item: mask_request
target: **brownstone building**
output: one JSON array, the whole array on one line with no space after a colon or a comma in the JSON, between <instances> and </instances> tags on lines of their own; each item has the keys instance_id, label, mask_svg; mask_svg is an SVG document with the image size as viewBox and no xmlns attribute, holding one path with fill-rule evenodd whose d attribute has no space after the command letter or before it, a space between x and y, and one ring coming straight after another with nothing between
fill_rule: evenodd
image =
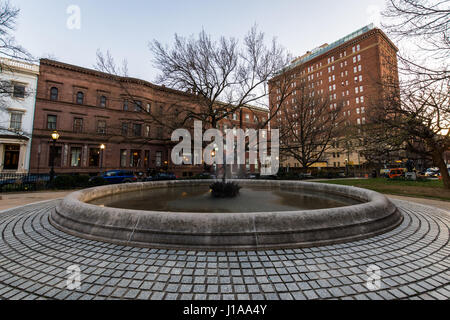
<instances>
[{"instance_id":1,"label":"brownstone building","mask_svg":"<svg viewBox=\"0 0 450 320\"><path fill-rule=\"evenodd\" d=\"M288 75L298 82L308 87L310 94L317 96L328 101L331 110L340 103L342 107L341 120L342 125L355 127L362 126L368 122L367 114L371 101L382 94L380 84L387 78L398 79L397 58L396 54L398 49L381 30L369 25L331 44L325 44L293 60L290 66L281 75ZM347 164L352 165L361 165L365 160L355 147L350 151L341 146L337 136L331 147L326 153L321 162L314 164L319 167L343 167ZM282 103L282 112L294 112L296 101L288 99ZM281 97L280 90L272 87L270 99L272 108ZM281 163L286 167L300 167L299 163L292 158L284 158ZM277 125L277 121L272 121L271 125L274 129Z\"/></svg>"},{"instance_id":2,"label":"brownstone building","mask_svg":"<svg viewBox=\"0 0 450 320\"><path fill-rule=\"evenodd\" d=\"M125 77L119 77L89 69L46 59L40 61L40 73L38 81L32 146L30 171L34 173L47 173L50 169L52 154L56 173L66 173L95 174L102 170L129 169L138 172L145 172L149 170L168 170L184 176L205 170L204 166L180 166L176 167L171 164L170 155L172 144L170 140L172 129L168 124L174 121L184 108L196 108L187 102L189 93L174 90L137 79ZM256 122L256 115L264 120L267 116L267 110L250 107L243 110L243 127L252 127ZM220 128L231 128L239 125L239 115L235 113L221 123ZM60 136L53 151L51 134L55 129ZM252 165L249 171L257 171L257 167Z\"/></svg>"}]
</instances>

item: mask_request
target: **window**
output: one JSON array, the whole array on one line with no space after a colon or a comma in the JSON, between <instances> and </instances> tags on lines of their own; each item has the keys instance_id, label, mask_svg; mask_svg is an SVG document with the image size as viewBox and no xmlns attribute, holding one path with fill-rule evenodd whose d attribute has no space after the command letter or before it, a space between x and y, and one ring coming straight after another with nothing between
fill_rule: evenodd
<instances>
[{"instance_id":1,"label":"window","mask_svg":"<svg viewBox=\"0 0 450 320\"><path fill-rule=\"evenodd\" d=\"M360 51L360 45L358 43L357 47L357 51Z\"/></svg>"},{"instance_id":2,"label":"window","mask_svg":"<svg viewBox=\"0 0 450 320\"><path fill-rule=\"evenodd\" d=\"M163 135L163 128L162 127L158 127L157 130L157 135L158 137L162 137Z\"/></svg>"},{"instance_id":3,"label":"window","mask_svg":"<svg viewBox=\"0 0 450 320\"><path fill-rule=\"evenodd\" d=\"M122 136L128 136L128 123L124 122L122 124L122 128L121 130Z\"/></svg>"},{"instance_id":4,"label":"window","mask_svg":"<svg viewBox=\"0 0 450 320\"><path fill-rule=\"evenodd\" d=\"M140 124L133 124L133 132L134 136L138 137L142 136L142 125Z\"/></svg>"},{"instance_id":5,"label":"window","mask_svg":"<svg viewBox=\"0 0 450 320\"><path fill-rule=\"evenodd\" d=\"M71 167L80 167L81 165L81 147L72 147L71 150Z\"/></svg>"},{"instance_id":6,"label":"window","mask_svg":"<svg viewBox=\"0 0 450 320\"><path fill-rule=\"evenodd\" d=\"M150 166L150 152L149 150L145 150L144 159L144 166L145 168L149 168Z\"/></svg>"},{"instance_id":7,"label":"window","mask_svg":"<svg viewBox=\"0 0 450 320\"><path fill-rule=\"evenodd\" d=\"M356 99L356 103L359 104L359 100L360 101L358 97Z\"/></svg>"},{"instance_id":8,"label":"window","mask_svg":"<svg viewBox=\"0 0 450 320\"><path fill-rule=\"evenodd\" d=\"M98 148L90 148L89 151L89 167L98 167L100 162L99 163L100 155L100 149Z\"/></svg>"},{"instance_id":9,"label":"window","mask_svg":"<svg viewBox=\"0 0 450 320\"><path fill-rule=\"evenodd\" d=\"M359 89L360 92L363 92L363 86L360 86Z\"/></svg>"},{"instance_id":10,"label":"window","mask_svg":"<svg viewBox=\"0 0 450 320\"><path fill-rule=\"evenodd\" d=\"M84 93L82 92L78 92L76 98L76 103L79 104L84 104Z\"/></svg>"},{"instance_id":11,"label":"window","mask_svg":"<svg viewBox=\"0 0 450 320\"><path fill-rule=\"evenodd\" d=\"M135 101L135 111L138 112L142 111L142 101Z\"/></svg>"},{"instance_id":12,"label":"window","mask_svg":"<svg viewBox=\"0 0 450 320\"><path fill-rule=\"evenodd\" d=\"M56 130L57 118L57 116L53 115L48 115L47 118L47 129L54 130Z\"/></svg>"},{"instance_id":13,"label":"window","mask_svg":"<svg viewBox=\"0 0 450 320\"><path fill-rule=\"evenodd\" d=\"M61 167L62 153L62 147L57 147L53 148L53 146L50 146L49 151L49 167L51 166L52 158L53 160L53 165L56 167Z\"/></svg>"},{"instance_id":14,"label":"window","mask_svg":"<svg viewBox=\"0 0 450 320\"><path fill-rule=\"evenodd\" d=\"M156 167L161 167L162 163L162 152L158 151L157 153L156 151Z\"/></svg>"},{"instance_id":15,"label":"window","mask_svg":"<svg viewBox=\"0 0 450 320\"><path fill-rule=\"evenodd\" d=\"M359 82L362 82L363 78L361 74L359 77Z\"/></svg>"},{"instance_id":16,"label":"window","mask_svg":"<svg viewBox=\"0 0 450 320\"><path fill-rule=\"evenodd\" d=\"M358 54L357 59L358 62L361 61L361 55L359 55Z\"/></svg>"},{"instance_id":17,"label":"window","mask_svg":"<svg viewBox=\"0 0 450 320\"><path fill-rule=\"evenodd\" d=\"M357 87L355 87L355 93L358 93L359 92L359 88Z\"/></svg>"},{"instance_id":18,"label":"window","mask_svg":"<svg viewBox=\"0 0 450 320\"><path fill-rule=\"evenodd\" d=\"M23 114L22 113L14 112L12 114L11 112L10 125L10 129L15 130L21 130L22 126L22 118Z\"/></svg>"},{"instance_id":19,"label":"window","mask_svg":"<svg viewBox=\"0 0 450 320\"><path fill-rule=\"evenodd\" d=\"M358 114L360 114L360 108L356 108L357 115Z\"/></svg>"},{"instance_id":20,"label":"window","mask_svg":"<svg viewBox=\"0 0 450 320\"><path fill-rule=\"evenodd\" d=\"M13 97L18 98L19 98L23 99L25 96L25 86L20 84L14 84L13 93Z\"/></svg>"},{"instance_id":21,"label":"window","mask_svg":"<svg viewBox=\"0 0 450 320\"><path fill-rule=\"evenodd\" d=\"M357 124L361 124L361 119L358 118L357 120Z\"/></svg>"},{"instance_id":22,"label":"window","mask_svg":"<svg viewBox=\"0 0 450 320\"><path fill-rule=\"evenodd\" d=\"M128 100L124 100L123 105L123 109L124 111L128 111L129 107L128 106Z\"/></svg>"},{"instance_id":23,"label":"window","mask_svg":"<svg viewBox=\"0 0 450 320\"><path fill-rule=\"evenodd\" d=\"M19 167L20 147L20 145L12 144L5 144L4 147L4 157L3 168L7 170L17 170Z\"/></svg>"},{"instance_id":24,"label":"window","mask_svg":"<svg viewBox=\"0 0 450 320\"><path fill-rule=\"evenodd\" d=\"M358 65L358 71L362 71L362 66L360 65Z\"/></svg>"},{"instance_id":25,"label":"window","mask_svg":"<svg viewBox=\"0 0 450 320\"><path fill-rule=\"evenodd\" d=\"M141 150L131 150L130 165L130 167L140 167L141 165Z\"/></svg>"},{"instance_id":26,"label":"window","mask_svg":"<svg viewBox=\"0 0 450 320\"><path fill-rule=\"evenodd\" d=\"M74 118L73 125L73 131L76 133L81 133L83 129L83 119L81 118Z\"/></svg>"},{"instance_id":27,"label":"window","mask_svg":"<svg viewBox=\"0 0 450 320\"><path fill-rule=\"evenodd\" d=\"M360 99L361 103L364 103L364 97L363 95Z\"/></svg>"},{"instance_id":28,"label":"window","mask_svg":"<svg viewBox=\"0 0 450 320\"><path fill-rule=\"evenodd\" d=\"M107 97L105 96L101 96L100 99L100 107L106 108L107 102Z\"/></svg>"},{"instance_id":29,"label":"window","mask_svg":"<svg viewBox=\"0 0 450 320\"><path fill-rule=\"evenodd\" d=\"M127 167L127 150L123 149L121 150L120 151L120 166L123 167Z\"/></svg>"},{"instance_id":30,"label":"window","mask_svg":"<svg viewBox=\"0 0 450 320\"><path fill-rule=\"evenodd\" d=\"M98 134L102 134L102 135L106 134L106 121L104 120L98 120L97 125L97 132Z\"/></svg>"},{"instance_id":31,"label":"window","mask_svg":"<svg viewBox=\"0 0 450 320\"><path fill-rule=\"evenodd\" d=\"M59 100L58 99L58 96L59 92L58 88L54 87L52 87L50 91L50 100L55 101Z\"/></svg>"},{"instance_id":32,"label":"window","mask_svg":"<svg viewBox=\"0 0 450 320\"><path fill-rule=\"evenodd\" d=\"M365 113L365 107L361 107L361 113Z\"/></svg>"}]
</instances>

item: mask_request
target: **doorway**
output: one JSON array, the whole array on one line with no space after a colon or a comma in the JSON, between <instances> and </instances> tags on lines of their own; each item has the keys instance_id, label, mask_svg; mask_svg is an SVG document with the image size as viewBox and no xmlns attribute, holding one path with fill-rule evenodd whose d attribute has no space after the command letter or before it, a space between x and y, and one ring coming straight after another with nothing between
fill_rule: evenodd
<instances>
[{"instance_id":1,"label":"doorway","mask_svg":"<svg viewBox=\"0 0 450 320\"><path fill-rule=\"evenodd\" d=\"M19 164L20 149L20 145L5 145L4 160L4 170L18 170Z\"/></svg>"}]
</instances>

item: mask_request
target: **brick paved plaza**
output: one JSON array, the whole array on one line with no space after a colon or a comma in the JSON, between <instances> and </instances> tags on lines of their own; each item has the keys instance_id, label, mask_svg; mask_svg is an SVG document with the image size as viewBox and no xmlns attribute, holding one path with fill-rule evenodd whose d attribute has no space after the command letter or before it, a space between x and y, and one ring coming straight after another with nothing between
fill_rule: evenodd
<instances>
[{"instance_id":1,"label":"brick paved plaza","mask_svg":"<svg viewBox=\"0 0 450 320\"><path fill-rule=\"evenodd\" d=\"M59 199L48 202L21 207L0 213L0 299L176 299L187 300L222 299L226 300L245 299L425 299L448 299L450 295L450 258L449 234L450 216L446 211L398 200L394 201L404 215L404 222L392 231L369 239L348 243L312 248L269 251L234 252L214 252L167 250L126 247L78 238L59 231L49 224L49 214ZM81 287L77 292L66 289L67 267L78 264L82 272ZM381 268L381 287L371 292L366 285L368 276L367 269L371 264Z\"/></svg>"}]
</instances>

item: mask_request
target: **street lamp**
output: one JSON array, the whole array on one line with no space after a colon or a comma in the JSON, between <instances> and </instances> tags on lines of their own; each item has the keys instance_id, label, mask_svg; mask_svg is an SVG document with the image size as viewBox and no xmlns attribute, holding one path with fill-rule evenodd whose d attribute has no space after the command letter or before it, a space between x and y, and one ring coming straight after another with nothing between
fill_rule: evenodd
<instances>
[{"instance_id":1,"label":"street lamp","mask_svg":"<svg viewBox=\"0 0 450 320\"><path fill-rule=\"evenodd\" d=\"M104 151L106 147L104 144L101 144L100 147L100 173L102 172L103 156Z\"/></svg>"},{"instance_id":2,"label":"street lamp","mask_svg":"<svg viewBox=\"0 0 450 320\"><path fill-rule=\"evenodd\" d=\"M52 132L51 136L53 143L53 148L50 161L51 168L50 173L50 183L52 183L53 182L55 173L54 168L54 159L56 155L56 142L59 138L60 136L59 134L56 130Z\"/></svg>"},{"instance_id":3,"label":"street lamp","mask_svg":"<svg viewBox=\"0 0 450 320\"><path fill-rule=\"evenodd\" d=\"M346 173L345 172L346 176L347 178L349 173L348 166L348 159L345 159Z\"/></svg>"}]
</instances>

